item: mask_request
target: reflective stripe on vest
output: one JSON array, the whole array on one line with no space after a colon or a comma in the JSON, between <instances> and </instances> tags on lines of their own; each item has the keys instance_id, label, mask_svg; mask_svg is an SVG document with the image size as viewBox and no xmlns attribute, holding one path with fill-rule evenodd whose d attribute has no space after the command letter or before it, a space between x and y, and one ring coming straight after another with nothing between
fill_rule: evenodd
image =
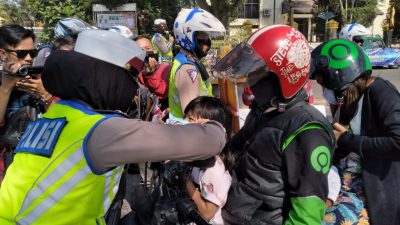
<instances>
[{"instance_id":1,"label":"reflective stripe on vest","mask_svg":"<svg viewBox=\"0 0 400 225\"><path fill-rule=\"evenodd\" d=\"M156 53L158 53L160 57L162 62L167 62L171 63L173 59L173 54L172 49L171 47L167 53L162 53L162 52L155 43L156 34L152 36L151 42L153 47ZM167 40L163 35L159 34L157 35L161 37L163 43L167 45L168 41Z\"/></svg>"},{"instance_id":2,"label":"reflective stripe on vest","mask_svg":"<svg viewBox=\"0 0 400 225\"><path fill-rule=\"evenodd\" d=\"M14 162L10 166L5 179L0 190L0 224L50 224L54 225L63 224L82 224L86 225L105 224L103 217L109 208L116 194L123 169L122 165L104 174L94 174L95 170L90 168L87 157L86 141L94 128L103 120L116 115L103 115L91 111L79 102L62 100L51 107L43 116L46 119L66 118L67 121L56 142L53 153L48 157L22 152L15 155Z\"/></svg>"},{"instance_id":3,"label":"reflective stripe on vest","mask_svg":"<svg viewBox=\"0 0 400 225\"><path fill-rule=\"evenodd\" d=\"M182 53L178 53L176 56L171 70L169 82L169 91L168 89L169 95L169 100L170 114L172 114L174 118L182 119L183 115L181 106L180 102L179 93L175 85L175 75L182 65L187 64L193 65L197 67L194 63L188 60L186 56ZM200 74L199 73L201 83L200 92L200 96L212 96L212 88L211 84L207 81L203 80Z\"/></svg>"},{"instance_id":4,"label":"reflective stripe on vest","mask_svg":"<svg viewBox=\"0 0 400 225\"><path fill-rule=\"evenodd\" d=\"M52 193L44 199L37 205L22 219L18 222L23 225L28 225L34 223L45 212L56 203L59 201L69 192L91 172L90 168L84 163L78 172L77 172L63 184L59 187ZM26 206L21 209L21 213L23 213L29 205L40 197L40 195L50 187L58 177L61 177L66 173L62 171L67 171L68 167L77 166L79 161L84 161L84 157L81 149L79 149L67 159L55 170L48 176L40 182L36 188L27 195L25 199L24 206Z\"/></svg>"}]
</instances>

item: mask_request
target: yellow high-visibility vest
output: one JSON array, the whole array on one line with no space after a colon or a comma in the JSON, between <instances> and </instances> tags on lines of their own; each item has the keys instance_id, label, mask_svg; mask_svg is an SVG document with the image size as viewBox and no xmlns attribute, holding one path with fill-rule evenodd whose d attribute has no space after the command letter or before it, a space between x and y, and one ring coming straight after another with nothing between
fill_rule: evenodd
<instances>
[{"instance_id":1,"label":"yellow high-visibility vest","mask_svg":"<svg viewBox=\"0 0 400 225\"><path fill-rule=\"evenodd\" d=\"M88 156L87 147L87 140L94 128L102 121L116 115L104 115L89 110L84 104L70 100L61 100L50 108L40 119L29 124L27 129L15 150L16 154L13 162L7 170L7 174L0 188L0 224L4 225L27 224L36 225L50 224L54 225L69 224L92 225L105 224L103 217L107 211L116 194L123 169L122 166L103 173L94 169Z\"/></svg>"}]
</instances>

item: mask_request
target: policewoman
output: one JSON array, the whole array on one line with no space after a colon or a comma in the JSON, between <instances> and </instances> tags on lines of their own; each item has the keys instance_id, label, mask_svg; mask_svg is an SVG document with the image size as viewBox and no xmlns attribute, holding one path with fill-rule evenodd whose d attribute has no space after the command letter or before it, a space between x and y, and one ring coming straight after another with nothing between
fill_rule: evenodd
<instances>
[{"instance_id":1,"label":"policewoman","mask_svg":"<svg viewBox=\"0 0 400 225\"><path fill-rule=\"evenodd\" d=\"M183 120L183 112L189 102L199 96L212 96L212 87L209 81L209 76L204 66L200 60L206 56L211 46L211 37L216 37L221 36L225 33L225 29L222 23L210 13L199 8L193 9L182 9L179 13L174 24L174 29L175 39L182 48L180 52L175 57L171 71L169 81L169 90L168 95L170 112L169 119L169 123L180 122L185 123Z\"/></svg>"},{"instance_id":2,"label":"policewoman","mask_svg":"<svg viewBox=\"0 0 400 225\"><path fill-rule=\"evenodd\" d=\"M225 145L225 132L220 124L212 121L199 125L175 126L150 123L138 120L125 118L121 112L126 112L135 108L131 101L137 92L138 85L134 77L142 68L145 52L134 42L114 32L101 30L88 30L80 33L74 51L55 51L47 59L42 77L46 89L52 94L61 98L42 118L29 124L15 151L16 156L8 171L0 190L0 225L23 224L75 224L90 225L105 224L103 216L107 211L117 191L123 163L150 161L160 161L168 159L186 160L203 159L219 153Z\"/></svg>"}]
</instances>

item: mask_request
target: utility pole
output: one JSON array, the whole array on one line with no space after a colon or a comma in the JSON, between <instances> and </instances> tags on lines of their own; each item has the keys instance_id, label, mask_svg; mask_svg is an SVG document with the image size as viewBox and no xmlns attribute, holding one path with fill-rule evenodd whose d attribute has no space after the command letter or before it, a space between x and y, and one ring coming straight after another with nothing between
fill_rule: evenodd
<instances>
[{"instance_id":1,"label":"utility pole","mask_svg":"<svg viewBox=\"0 0 400 225\"><path fill-rule=\"evenodd\" d=\"M292 28L294 24L294 2L291 0L289 0L289 10L290 8L289 15L289 24Z\"/></svg>"},{"instance_id":2,"label":"utility pole","mask_svg":"<svg viewBox=\"0 0 400 225\"><path fill-rule=\"evenodd\" d=\"M276 0L274 0L273 3L273 24L277 23L276 22L276 18L275 20L276 16Z\"/></svg>"},{"instance_id":3,"label":"utility pole","mask_svg":"<svg viewBox=\"0 0 400 225\"><path fill-rule=\"evenodd\" d=\"M327 24L329 19L328 15L329 9L329 4L326 8L326 12L325 25L325 41L328 41L329 37L328 38L328 33Z\"/></svg>"}]
</instances>

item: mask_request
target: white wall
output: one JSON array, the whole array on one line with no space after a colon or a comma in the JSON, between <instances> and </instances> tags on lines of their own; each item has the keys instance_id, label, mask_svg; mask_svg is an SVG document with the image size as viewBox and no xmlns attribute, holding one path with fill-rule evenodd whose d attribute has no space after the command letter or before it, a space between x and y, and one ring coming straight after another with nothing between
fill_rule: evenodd
<instances>
[{"instance_id":1,"label":"white wall","mask_svg":"<svg viewBox=\"0 0 400 225\"><path fill-rule=\"evenodd\" d=\"M378 3L377 8L383 12L384 12L384 15L380 15L376 17L374 21L372 26L370 27L369 28L374 36L377 35L381 35L379 36L383 37L383 33L382 24L384 20L385 19L386 19L387 10L388 10L390 3L389 5L389 0L384 0L381 4L381 2Z\"/></svg>"},{"instance_id":2,"label":"white wall","mask_svg":"<svg viewBox=\"0 0 400 225\"><path fill-rule=\"evenodd\" d=\"M283 0L265 0L260 0L260 27L266 26L269 25L274 24L274 1L275 1L275 24L281 24L285 22L286 18L286 14L283 15L281 14L282 10L282 4ZM263 10L265 9L270 9L270 16L264 16L263 14Z\"/></svg>"}]
</instances>

